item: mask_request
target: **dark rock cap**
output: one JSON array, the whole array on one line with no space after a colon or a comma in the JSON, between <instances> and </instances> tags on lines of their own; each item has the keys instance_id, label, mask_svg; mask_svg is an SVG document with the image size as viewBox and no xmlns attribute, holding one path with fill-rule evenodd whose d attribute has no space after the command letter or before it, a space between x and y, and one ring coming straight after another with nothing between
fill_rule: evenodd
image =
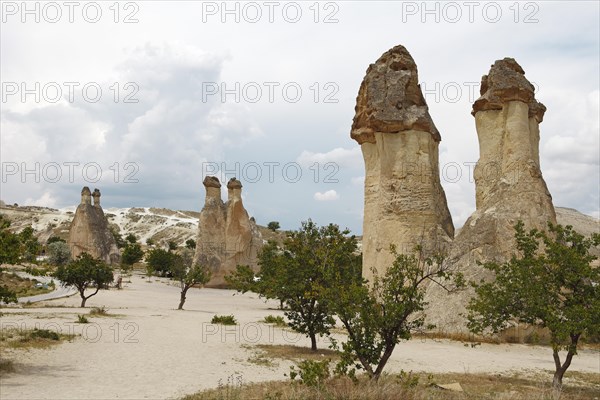
<instances>
[{"instance_id":1,"label":"dark rock cap","mask_svg":"<svg viewBox=\"0 0 600 400\"><path fill-rule=\"evenodd\" d=\"M209 187L220 188L221 186L221 184L218 178L214 176L206 176L203 182L203 184L205 187Z\"/></svg>"},{"instance_id":2,"label":"dark rock cap","mask_svg":"<svg viewBox=\"0 0 600 400\"><path fill-rule=\"evenodd\" d=\"M375 63L370 65L362 82L358 93L351 133L351 137L360 144L367 142L375 143L374 132L393 133L409 130L416 130L430 132L434 140L438 142L442 139L429 114L427 105L418 82L417 66L412 57L405 47L398 45L384 53Z\"/></svg>"},{"instance_id":3,"label":"dark rock cap","mask_svg":"<svg viewBox=\"0 0 600 400\"><path fill-rule=\"evenodd\" d=\"M535 117L538 122L542 122L546 107L535 99L534 86L528 81L522 68L513 58L506 58L495 61L488 74L483 76L481 81L480 96L474 103L472 114L475 115L478 111L493 110L501 110L504 104L511 101L520 101L528 104L529 108L529 117Z\"/></svg>"},{"instance_id":4,"label":"dark rock cap","mask_svg":"<svg viewBox=\"0 0 600 400\"><path fill-rule=\"evenodd\" d=\"M235 178L232 178L228 181L227 186L228 189L241 189L242 187L242 186L241 182L234 177Z\"/></svg>"}]
</instances>

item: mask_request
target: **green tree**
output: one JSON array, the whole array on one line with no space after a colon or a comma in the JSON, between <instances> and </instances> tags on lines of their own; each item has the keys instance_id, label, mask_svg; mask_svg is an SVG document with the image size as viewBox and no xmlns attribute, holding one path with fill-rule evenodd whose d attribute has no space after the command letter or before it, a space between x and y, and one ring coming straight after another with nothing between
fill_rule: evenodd
<instances>
[{"instance_id":1,"label":"green tree","mask_svg":"<svg viewBox=\"0 0 600 400\"><path fill-rule=\"evenodd\" d=\"M68 245L63 241L54 241L47 246L48 262L52 265L58 266L67 264L71 259L71 253Z\"/></svg>"},{"instance_id":2,"label":"green tree","mask_svg":"<svg viewBox=\"0 0 600 400\"><path fill-rule=\"evenodd\" d=\"M126 243L123 239L117 228L113 225L112 224L109 228L118 248L120 249L124 247Z\"/></svg>"},{"instance_id":3,"label":"green tree","mask_svg":"<svg viewBox=\"0 0 600 400\"><path fill-rule=\"evenodd\" d=\"M132 243L128 241L122 253L121 260L122 264L127 266L131 266L142 259L144 255L143 251L140 244L135 242Z\"/></svg>"},{"instance_id":4,"label":"green tree","mask_svg":"<svg viewBox=\"0 0 600 400\"><path fill-rule=\"evenodd\" d=\"M47 240L46 245L49 245L56 242L61 242L65 243L67 242L63 239L57 236L52 236Z\"/></svg>"},{"instance_id":5,"label":"green tree","mask_svg":"<svg viewBox=\"0 0 600 400\"><path fill-rule=\"evenodd\" d=\"M171 240L169 241L168 242L168 249L169 251L173 251L177 250L178 246L176 242L172 240Z\"/></svg>"},{"instance_id":6,"label":"green tree","mask_svg":"<svg viewBox=\"0 0 600 400\"><path fill-rule=\"evenodd\" d=\"M186 248L191 249L193 249L192 250L196 248L196 241L193 239L189 239L184 243L186 244Z\"/></svg>"},{"instance_id":7,"label":"green tree","mask_svg":"<svg viewBox=\"0 0 600 400\"><path fill-rule=\"evenodd\" d=\"M30 262L36 262L36 257L41 251L42 247L37 238L35 237L34 232L35 232L32 227L25 227L18 235L21 246L20 254L23 260Z\"/></svg>"},{"instance_id":8,"label":"green tree","mask_svg":"<svg viewBox=\"0 0 600 400\"><path fill-rule=\"evenodd\" d=\"M138 239L135 234L131 233L130 233L125 237L125 241L129 244L133 244L137 243L137 239Z\"/></svg>"},{"instance_id":9,"label":"green tree","mask_svg":"<svg viewBox=\"0 0 600 400\"><path fill-rule=\"evenodd\" d=\"M435 282L450 291L450 280L453 275L441 256L425 257L420 247L416 247L416 255L397 254L395 247L391 246L390 250L396 259L382 277L375 270L372 282L340 276L338 280L326 290L326 296L348 334L348 340L342 344L342 357L336 368L338 372L354 375L355 369L363 369L372 380L378 380L397 344L402 340L408 340L414 331L423 326L425 316L421 313L426 305L424 298L424 285L428 282ZM462 280L458 274L453 285L462 286Z\"/></svg>"},{"instance_id":10,"label":"green tree","mask_svg":"<svg viewBox=\"0 0 600 400\"><path fill-rule=\"evenodd\" d=\"M571 226L565 226L548 224L549 232L541 232L534 229L526 233L523 222L519 221L515 226L515 236L518 253L512 257L510 261L502 264L492 263L483 264L485 268L495 273L495 281L474 283L476 295L469 303L468 326L471 331L479 334L488 328L497 333L508 327L508 321L513 320L521 323L534 324L550 330L555 368L553 387L558 391L562 386L563 376L571 364L573 356L577 354L577 348L582 335L600 332L600 268L592 267L591 262L598 258L589 254L589 248L600 245L600 235L596 233L587 238L573 230ZM561 349L567 352L564 362L561 362L560 353Z\"/></svg>"},{"instance_id":11,"label":"green tree","mask_svg":"<svg viewBox=\"0 0 600 400\"><path fill-rule=\"evenodd\" d=\"M81 306L83 309L87 300L98 293L101 288L106 288L113 280L113 272L111 267L101 260L94 258L87 253L82 253L77 259L66 265L58 267L54 275L55 278L61 281L66 285L75 287L78 291L82 299ZM91 287L95 287L95 291L91 294L85 297L85 290Z\"/></svg>"},{"instance_id":12,"label":"green tree","mask_svg":"<svg viewBox=\"0 0 600 400\"><path fill-rule=\"evenodd\" d=\"M191 287L198 284L202 285L208 282L210 278L210 274L208 270L199 264L193 264L193 251L190 249L184 249L178 254L174 255L173 263L171 265L171 273L174 279L179 281L181 290L180 295L180 301L178 306L178 310L182 310L186 299L186 294Z\"/></svg>"},{"instance_id":13,"label":"green tree","mask_svg":"<svg viewBox=\"0 0 600 400\"><path fill-rule=\"evenodd\" d=\"M280 227L280 223L277 221L272 221L268 223L267 228L273 231L273 232L277 231Z\"/></svg>"},{"instance_id":14,"label":"green tree","mask_svg":"<svg viewBox=\"0 0 600 400\"><path fill-rule=\"evenodd\" d=\"M146 257L146 263L153 271L161 276L171 276L172 272L171 271L172 267L175 262L176 254L162 249L153 249L148 251Z\"/></svg>"},{"instance_id":15,"label":"green tree","mask_svg":"<svg viewBox=\"0 0 600 400\"><path fill-rule=\"evenodd\" d=\"M15 292L10 290L4 286L0 285L0 301L7 304L10 303L17 303L17 297Z\"/></svg>"},{"instance_id":16,"label":"green tree","mask_svg":"<svg viewBox=\"0 0 600 400\"><path fill-rule=\"evenodd\" d=\"M18 262L20 257L21 246L19 236L13 233L9 230L11 222L0 213L0 264L14 264Z\"/></svg>"},{"instance_id":17,"label":"green tree","mask_svg":"<svg viewBox=\"0 0 600 400\"><path fill-rule=\"evenodd\" d=\"M268 298L276 298L287 305L286 316L292 329L307 335L311 340L311 349L317 351L317 336L327 335L334 324L333 314L328 302L322 295L324 288L333 285L329 279L338 275L359 277L361 269L361 258L357 253L357 241L355 236L349 236L349 230L341 230L334 223L320 228L310 220L302 223L299 231L289 233L281 249L273 241L264 246L259 256L260 270L256 284L251 286L261 295ZM249 284L249 272L243 267L238 269L239 275L234 278Z\"/></svg>"}]
</instances>

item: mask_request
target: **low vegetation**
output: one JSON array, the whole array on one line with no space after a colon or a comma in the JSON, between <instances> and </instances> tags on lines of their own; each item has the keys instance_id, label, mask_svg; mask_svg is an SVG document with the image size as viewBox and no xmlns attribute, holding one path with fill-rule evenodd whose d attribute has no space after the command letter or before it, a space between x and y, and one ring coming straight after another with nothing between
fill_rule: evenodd
<instances>
[{"instance_id":1,"label":"low vegetation","mask_svg":"<svg viewBox=\"0 0 600 400\"><path fill-rule=\"evenodd\" d=\"M54 281L47 285L42 284L36 279L25 278L18 276L15 272L10 273L5 271L6 272L0 272L0 282L5 291L14 293L18 297L26 297L52 292L55 286Z\"/></svg>"},{"instance_id":2,"label":"low vegetation","mask_svg":"<svg viewBox=\"0 0 600 400\"><path fill-rule=\"evenodd\" d=\"M74 335L58 333L54 331L45 329L31 329L33 330L7 328L0 331L0 342L2 343L2 347L15 348L46 348L66 340L71 340L76 336Z\"/></svg>"},{"instance_id":3,"label":"low vegetation","mask_svg":"<svg viewBox=\"0 0 600 400\"><path fill-rule=\"evenodd\" d=\"M233 315L225 315L219 316L221 315L214 315L211 321L212 324L231 325L237 325L237 321Z\"/></svg>"},{"instance_id":4,"label":"low vegetation","mask_svg":"<svg viewBox=\"0 0 600 400\"><path fill-rule=\"evenodd\" d=\"M458 373L434 374L402 372L398 374L383 374L378 383L361 374L355 381L348 377L337 376L321 379L320 384L314 385L303 384L297 377L296 382L282 381L259 383L245 383L242 378L228 380L227 384L222 384L217 388L186 396L182 400L223 400L227 399L246 400L262 399L267 400L311 400L315 399L344 400L456 400L508 399L515 400L554 400L552 386L548 383L551 373L545 370L541 375L534 377L518 377L514 376ZM583 400L598 398L600 394L597 378L591 373L580 377L561 393L561 400ZM442 387L452 383L458 383L463 391L451 391Z\"/></svg>"}]
</instances>

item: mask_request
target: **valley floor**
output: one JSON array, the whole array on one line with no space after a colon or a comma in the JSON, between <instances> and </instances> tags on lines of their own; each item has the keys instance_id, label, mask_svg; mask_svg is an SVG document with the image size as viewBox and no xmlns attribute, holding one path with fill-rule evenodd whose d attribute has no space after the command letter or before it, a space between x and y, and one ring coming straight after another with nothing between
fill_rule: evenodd
<instances>
[{"instance_id":1,"label":"valley floor","mask_svg":"<svg viewBox=\"0 0 600 400\"><path fill-rule=\"evenodd\" d=\"M241 295L229 290L205 289L190 289L184 311L175 311L179 298L179 288L165 279L152 278L150 283L146 277L134 275L122 290L101 291L88 300L87 309L78 308L80 301L78 296L48 301L26 308L3 308L0 328L4 332L14 329L49 329L77 335L74 339L49 348L13 349L2 342L2 358L14 361L14 372L2 373L0 380L0 399L156 399L179 398L187 394L232 383L284 380L292 361L279 359L261 363L260 352L255 346L261 344L309 346L309 340L287 329L258 322L268 315L283 315L275 301L265 302L253 293ZM399 345L386 368L387 372L422 371L437 373L491 373L533 375L542 370L554 370L551 349L547 347L515 344L484 344L473 347L454 341L417 338ZM583 349L575 358L569 371L576 371L600 374L600 351ZM213 315L235 315L238 323L235 327L210 324ZM105 306L110 314L100 317L87 315L91 308ZM75 323L79 314L86 314L90 322L86 324ZM326 349L329 343L324 339L319 342L319 348Z\"/></svg>"}]
</instances>

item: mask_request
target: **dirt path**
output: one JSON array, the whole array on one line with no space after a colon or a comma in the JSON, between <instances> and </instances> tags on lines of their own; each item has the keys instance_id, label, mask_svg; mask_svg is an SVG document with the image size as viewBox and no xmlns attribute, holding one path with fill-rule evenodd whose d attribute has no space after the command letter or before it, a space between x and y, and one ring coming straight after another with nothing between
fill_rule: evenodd
<instances>
[{"instance_id":1,"label":"dirt path","mask_svg":"<svg viewBox=\"0 0 600 400\"><path fill-rule=\"evenodd\" d=\"M233 291L206 289L190 291L184 312L175 310L178 302L178 288L155 278L150 284L144 277L134 277L124 290L102 291L88 301L89 308L104 305L109 309L110 317L90 317L91 324L76 324L77 314L82 314L77 296L45 302L55 308L4 309L0 328L47 328L81 335L74 340L46 350L19 351L3 348L2 355L15 360L16 372L0 377L0 399L157 399L174 398L231 381L243 382L285 379L283 374L289 371L290 362L277 360L272 367L261 366L249 361L255 354L254 344L291 344L309 347L308 340L286 329L277 328L257 322L269 314L282 315L275 302L266 303L253 294L235 295ZM472 349L458 342L415 339L398 345L386 371L481 372L537 371L553 369L551 350L547 347L519 345L482 345ZM582 350L574 360L571 370L600 373L600 355L598 351ZM235 328L209 324L214 314L233 314L240 323ZM321 339L319 346L326 349L327 342Z\"/></svg>"}]
</instances>

